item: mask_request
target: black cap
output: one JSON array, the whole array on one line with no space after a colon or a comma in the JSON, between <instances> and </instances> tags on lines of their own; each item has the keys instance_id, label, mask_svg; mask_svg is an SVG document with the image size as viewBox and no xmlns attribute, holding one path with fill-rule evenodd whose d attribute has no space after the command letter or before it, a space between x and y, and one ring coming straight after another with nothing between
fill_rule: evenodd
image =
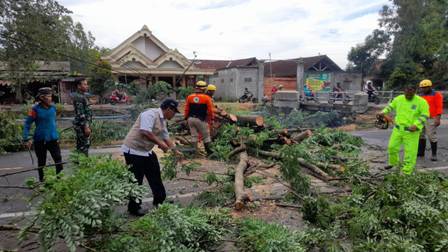
<instances>
[{"instance_id":1,"label":"black cap","mask_svg":"<svg viewBox=\"0 0 448 252\"><path fill-rule=\"evenodd\" d=\"M168 99L165 99L162 103L160 107L163 109L170 108L172 108L175 112L180 113L177 107L178 107L178 102L175 100L170 98L166 98Z\"/></svg>"},{"instance_id":2,"label":"black cap","mask_svg":"<svg viewBox=\"0 0 448 252\"><path fill-rule=\"evenodd\" d=\"M39 88L36 98L37 96L37 98L43 95L50 95L54 92L53 91L50 87L42 87L44 88Z\"/></svg>"}]
</instances>

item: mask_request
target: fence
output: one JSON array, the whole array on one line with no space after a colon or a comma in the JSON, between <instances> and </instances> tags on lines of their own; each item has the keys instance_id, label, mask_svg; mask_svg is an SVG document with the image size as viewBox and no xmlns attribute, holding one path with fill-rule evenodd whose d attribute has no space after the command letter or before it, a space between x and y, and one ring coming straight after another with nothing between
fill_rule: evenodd
<instances>
[{"instance_id":1,"label":"fence","mask_svg":"<svg viewBox=\"0 0 448 252\"><path fill-rule=\"evenodd\" d=\"M347 92L315 92L313 96L306 96L302 99L305 101L310 101L318 103L327 103L332 104L337 103L348 104L353 101L353 97L360 91L349 91ZM395 97L402 93L397 91L375 91L376 94L379 100L379 103L383 104L388 103Z\"/></svg>"}]
</instances>

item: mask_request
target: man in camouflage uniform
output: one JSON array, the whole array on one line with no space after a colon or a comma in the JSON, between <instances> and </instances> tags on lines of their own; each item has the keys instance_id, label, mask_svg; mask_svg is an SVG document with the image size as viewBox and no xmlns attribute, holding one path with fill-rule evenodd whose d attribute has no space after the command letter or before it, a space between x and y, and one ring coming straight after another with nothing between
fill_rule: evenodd
<instances>
[{"instance_id":1,"label":"man in camouflage uniform","mask_svg":"<svg viewBox=\"0 0 448 252\"><path fill-rule=\"evenodd\" d=\"M73 104L74 108L75 116L73 123L74 128L76 135L76 148L78 152L88 155L88 151L90 146L90 137L91 131L90 124L92 120L92 114L89 101L87 98L88 84L86 79L82 78L82 79L77 80L77 92L74 93L73 98Z\"/></svg>"}]
</instances>

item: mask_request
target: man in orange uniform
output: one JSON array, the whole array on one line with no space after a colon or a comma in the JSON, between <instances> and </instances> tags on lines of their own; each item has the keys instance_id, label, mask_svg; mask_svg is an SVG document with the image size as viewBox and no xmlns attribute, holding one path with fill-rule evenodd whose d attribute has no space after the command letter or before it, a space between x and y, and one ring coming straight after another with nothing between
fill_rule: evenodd
<instances>
[{"instance_id":1,"label":"man in orange uniform","mask_svg":"<svg viewBox=\"0 0 448 252\"><path fill-rule=\"evenodd\" d=\"M195 88L195 92L187 97L185 107L185 120L187 120L192 138L193 145L195 148L197 153L199 153L198 144L198 138L199 134L202 136L205 149L208 155L212 154L211 147L211 140L210 133L208 127L208 122L212 122L214 118L213 110L214 106L211 97L205 94L207 87L206 82L202 81L197 81Z\"/></svg>"},{"instance_id":2,"label":"man in orange uniform","mask_svg":"<svg viewBox=\"0 0 448 252\"><path fill-rule=\"evenodd\" d=\"M419 86L421 89L421 97L425 99L429 106L430 114L430 118L426 122L425 127L420 136L418 154L419 157L424 157L426 146L426 137L428 138L431 145L432 154L431 161L437 161L437 139L436 128L440 125L441 121L441 116L443 112L443 97L441 93L437 92L432 89L432 82L426 79L421 81Z\"/></svg>"}]
</instances>

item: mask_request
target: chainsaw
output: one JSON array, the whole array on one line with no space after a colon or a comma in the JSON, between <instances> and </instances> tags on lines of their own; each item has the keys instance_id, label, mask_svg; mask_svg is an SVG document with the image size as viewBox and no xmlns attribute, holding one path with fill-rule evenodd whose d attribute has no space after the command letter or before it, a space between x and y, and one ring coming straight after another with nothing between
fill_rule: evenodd
<instances>
[{"instance_id":1,"label":"chainsaw","mask_svg":"<svg viewBox=\"0 0 448 252\"><path fill-rule=\"evenodd\" d=\"M379 128L380 129L388 129L390 124L394 123L393 122L393 119L390 117L386 115L382 115L380 114L376 116L375 127Z\"/></svg>"}]
</instances>

